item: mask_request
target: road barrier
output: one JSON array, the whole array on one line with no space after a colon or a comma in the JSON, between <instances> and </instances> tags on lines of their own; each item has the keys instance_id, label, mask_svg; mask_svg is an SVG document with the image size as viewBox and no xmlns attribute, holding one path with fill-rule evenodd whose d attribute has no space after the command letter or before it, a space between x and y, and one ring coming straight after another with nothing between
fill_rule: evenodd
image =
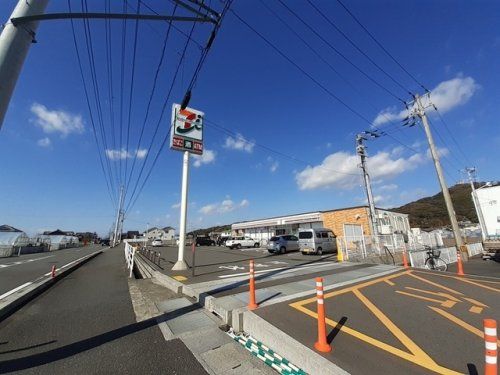
<instances>
[{"instance_id":1,"label":"road barrier","mask_svg":"<svg viewBox=\"0 0 500 375\"><path fill-rule=\"evenodd\" d=\"M425 262L427 255L426 250L422 251L409 251L409 255L411 267L418 268L425 268ZM457 249L454 247L447 248L440 248L440 257L444 262L448 264L457 262Z\"/></svg>"},{"instance_id":2,"label":"road barrier","mask_svg":"<svg viewBox=\"0 0 500 375\"><path fill-rule=\"evenodd\" d=\"M54 265L52 265L51 272L51 277L54 278L56 277L56 266Z\"/></svg>"},{"instance_id":3,"label":"road barrier","mask_svg":"<svg viewBox=\"0 0 500 375\"><path fill-rule=\"evenodd\" d=\"M483 248L482 243L478 242L480 243L475 243L467 244L467 250L469 257L473 257L473 256L482 254L483 250Z\"/></svg>"},{"instance_id":4,"label":"road barrier","mask_svg":"<svg viewBox=\"0 0 500 375\"><path fill-rule=\"evenodd\" d=\"M249 299L248 308L251 310L255 309L259 306L256 302L255 289L254 268L254 260L250 260L249 281Z\"/></svg>"},{"instance_id":5,"label":"road barrier","mask_svg":"<svg viewBox=\"0 0 500 375\"><path fill-rule=\"evenodd\" d=\"M406 251L405 249L403 252L403 265L405 269L409 269L408 261Z\"/></svg>"},{"instance_id":6,"label":"road barrier","mask_svg":"<svg viewBox=\"0 0 500 375\"><path fill-rule=\"evenodd\" d=\"M324 302L323 282L323 278L317 276L316 281L317 307L318 319L318 341L314 345L315 349L321 352L329 352L332 350L331 346L327 343L326 326L326 316Z\"/></svg>"},{"instance_id":7,"label":"road barrier","mask_svg":"<svg viewBox=\"0 0 500 375\"><path fill-rule=\"evenodd\" d=\"M458 249L457 254L457 275L462 276L464 276L462 260L461 253L461 249Z\"/></svg>"},{"instance_id":8,"label":"road barrier","mask_svg":"<svg viewBox=\"0 0 500 375\"><path fill-rule=\"evenodd\" d=\"M124 241L125 245L124 250L127 267L130 271L129 273L129 277L131 278L133 274L134 261L135 253L135 247L131 246L128 242L129 241Z\"/></svg>"},{"instance_id":9,"label":"road barrier","mask_svg":"<svg viewBox=\"0 0 500 375\"><path fill-rule=\"evenodd\" d=\"M492 319L484 319L483 323L484 327L485 353L485 375L497 375L498 371L497 360L497 356L498 352L497 347L497 327L496 320Z\"/></svg>"}]
</instances>

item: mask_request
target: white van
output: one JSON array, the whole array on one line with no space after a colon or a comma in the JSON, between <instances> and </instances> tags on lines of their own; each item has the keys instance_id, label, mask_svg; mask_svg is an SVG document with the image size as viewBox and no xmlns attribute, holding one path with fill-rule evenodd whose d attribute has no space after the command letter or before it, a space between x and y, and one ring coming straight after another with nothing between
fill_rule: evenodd
<instances>
[{"instance_id":1,"label":"white van","mask_svg":"<svg viewBox=\"0 0 500 375\"><path fill-rule=\"evenodd\" d=\"M312 229L300 229L298 234L299 242L299 247L302 254L316 254L321 255L327 252L337 253L337 248L336 237L330 229L324 228L314 228Z\"/></svg>"}]
</instances>

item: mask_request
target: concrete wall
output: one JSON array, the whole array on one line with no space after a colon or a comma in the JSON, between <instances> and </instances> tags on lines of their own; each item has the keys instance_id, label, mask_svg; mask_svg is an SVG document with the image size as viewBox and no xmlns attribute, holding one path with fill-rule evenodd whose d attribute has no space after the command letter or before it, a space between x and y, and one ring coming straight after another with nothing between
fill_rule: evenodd
<instances>
[{"instance_id":1,"label":"concrete wall","mask_svg":"<svg viewBox=\"0 0 500 375\"><path fill-rule=\"evenodd\" d=\"M364 235L371 235L371 232L369 222L369 217L368 208L364 207L356 208L334 211L322 212L322 218L324 227L332 230L337 237L342 237L345 235L344 230L344 224L348 224L361 225L363 229Z\"/></svg>"}]
</instances>

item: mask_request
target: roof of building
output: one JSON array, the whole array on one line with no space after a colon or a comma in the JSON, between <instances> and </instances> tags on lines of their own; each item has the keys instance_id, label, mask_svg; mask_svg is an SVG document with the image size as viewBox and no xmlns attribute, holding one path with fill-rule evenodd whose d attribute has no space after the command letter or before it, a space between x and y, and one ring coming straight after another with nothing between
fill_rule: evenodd
<instances>
[{"instance_id":1,"label":"roof of building","mask_svg":"<svg viewBox=\"0 0 500 375\"><path fill-rule=\"evenodd\" d=\"M22 231L9 225L8 225L5 224L0 226L0 232L22 232Z\"/></svg>"},{"instance_id":2,"label":"roof of building","mask_svg":"<svg viewBox=\"0 0 500 375\"><path fill-rule=\"evenodd\" d=\"M161 228L165 231L173 230L175 228L168 226L163 228Z\"/></svg>"},{"instance_id":3,"label":"roof of building","mask_svg":"<svg viewBox=\"0 0 500 375\"><path fill-rule=\"evenodd\" d=\"M364 208L368 209L369 207L366 205L361 205L357 206L354 206L342 208L323 210L311 211L294 214L284 215L277 216L259 219L249 220L233 223L233 225L236 224L250 223L251 222L263 220L270 220L285 217L297 216L318 213L323 213L341 211L349 210L353 209ZM376 210L385 211L387 211L397 213L389 209L385 209L377 207L375 207ZM398 213L399 214L409 216L406 214Z\"/></svg>"}]
</instances>

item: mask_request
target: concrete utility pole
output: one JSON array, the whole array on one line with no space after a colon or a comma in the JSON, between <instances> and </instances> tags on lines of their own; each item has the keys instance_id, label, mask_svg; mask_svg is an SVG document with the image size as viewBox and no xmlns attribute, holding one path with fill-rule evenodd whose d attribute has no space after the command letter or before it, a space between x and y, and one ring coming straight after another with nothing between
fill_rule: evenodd
<instances>
[{"instance_id":1,"label":"concrete utility pole","mask_svg":"<svg viewBox=\"0 0 500 375\"><path fill-rule=\"evenodd\" d=\"M468 175L469 181L471 186L473 202L475 206L481 230L482 240L486 240L487 235L485 222L480 203L476 191L474 184L476 177L476 168L474 167L465 169Z\"/></svg>"},{"instance_id":2,"label":"concrete utility pole","mask_svg":"<svg viewBox=\"0 0 500 375\"><path fill-rule=\"evenodd\" d=\"M187 206L188 193L189 177L189 151L184 151L183 159L182 180L181 203L179 238L178 260L173 267L172 270L178 271L179 270L187 270L188 267L184 259L185 248L186 230Z\"/></svg>"},{"instance_id":3,"label":"concrete utility pole","mask_svg":"<svg viewBox=\"0 0 500 375\"><path fill-rule=\"evenodd\" d=\"M120 232L121 234L121 230L120 226L123 221L122 218L122 208L124 197L124 189L123 184L120 189L120 198L118 204L117 216L116 217L114 233L113 238L113 247L116 246L119 241L119 239L117 242L118 236L118 232L120 228Z\"/></svg>"},{"instance_id":4,"label":"concrete utility pole","mask_svg":"<svg viewBox=\"0 0 500 375\"><path fill-rule=\"evenodd\" d=\"M462 239L461 232L459 228L450 194L444 177L439 157L425 112L425 108L421 101L421 97L417 94L415 97L415 105L413 111L415 116L418 116L421 120L428 140L430 152L433 159L436 171L446 206L457 246L457 250L461 251L462 259L467 262L468 258L467 251L462 250L464 245Z\"/></svg>"},{"instance_id":5,"label":"concrete utility pole","mask_svg":"<svg viewBox=\"0 0 500 375\"><path fill-rule=\"evenodd\" d=\"M369 207L370 214L372 235L375 236L375 241L378 246L378 222L376 214L375 205L372 192L370 178L367 170L366 161L366 146L362 143L368 139L361 134L356 135L356 151L359 156L361 161L360 166L363 172L364 183Z\"/></svg>"},{"instance_id":6,"label":"concrete utility pole","mask_svg":"<svg viewBox=\"0 0 500 375\"><path fill-rule=\"evenodd\" d=\"M35 42L35 33L38 26L38 22L30 22L22 25L14 26L10 21L11 18L30 16L44 13L49 0L19 0L10 18L5 24L0 36L0 128L1 128L8 108L11 97L24 62L31 44Z\"/></svg>"}]
</instances>

